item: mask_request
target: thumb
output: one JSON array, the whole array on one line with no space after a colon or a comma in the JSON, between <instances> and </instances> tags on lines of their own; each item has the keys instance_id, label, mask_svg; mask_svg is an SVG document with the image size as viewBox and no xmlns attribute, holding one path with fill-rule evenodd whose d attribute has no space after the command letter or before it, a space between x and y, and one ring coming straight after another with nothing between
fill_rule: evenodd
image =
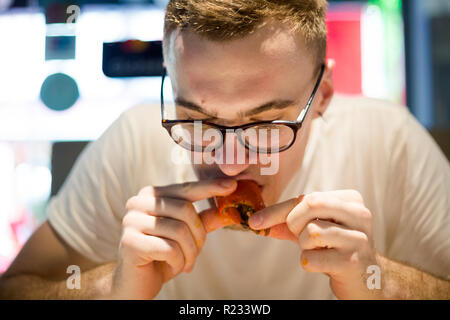
<instances>
[{"instance_id":1,"label":"thumb","mask_svg":"<svg viewBox=\"0 0 450 320\"><path fill-rule=\"evenodd\" d=\"M200 218L202 221L205 229L207 233L211 232L217 229L230 225L235 224L235 222L228 216L220 214L217 208L210 208L199 213Z\"/></svg>"},{"instance_id":2,"label":"thumb","mask_svg":"<svg viewBox=\"0 0 450 320\"><path fill-rule=\"evenodd\" d=\"M286 223L281 223L283 224L278 224L271 227L268 236L274 238L282 240L290 240L294 242L298 242L298 240L292 232L288 228Z\"/></svg>"}]
</instances>

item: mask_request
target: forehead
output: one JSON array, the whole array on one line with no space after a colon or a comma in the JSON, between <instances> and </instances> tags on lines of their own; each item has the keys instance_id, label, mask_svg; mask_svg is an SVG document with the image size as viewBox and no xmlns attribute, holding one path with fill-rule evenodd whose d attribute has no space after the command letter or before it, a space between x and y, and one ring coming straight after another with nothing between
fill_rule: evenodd
<instances>
[{"instance_id":1,"label":"forehead","mask_svg":"<svg viewBox=\"0 0 450 320\"><path fill-rule=\"evenodd\" d=\"M166 65L177 95L196 103L203 105L207 108L215 108L219 109L223 106L235 105L241 109L265 103L274 99L297 99L299 92L310 79L313 72L313 59L302 38L299 34L295 34L286 26L280 23L269 23L251 34L240 39L225 41L212 41L188 31L174 31L170 37L165 56Z\"/></svg>"}]
</instances>

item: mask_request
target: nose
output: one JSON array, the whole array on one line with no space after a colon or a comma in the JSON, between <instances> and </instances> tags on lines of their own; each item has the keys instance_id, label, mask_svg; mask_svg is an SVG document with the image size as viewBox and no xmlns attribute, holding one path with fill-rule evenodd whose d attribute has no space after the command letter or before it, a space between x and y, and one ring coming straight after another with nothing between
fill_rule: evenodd
<instances>
[{"instance_id":1,"label":"nose","mask_svg":"<svg viewBox=\"0 0 450 320\"><path fill-rule=\"evenodd\" d=\"M225 135L224 144L220 150L222 153L221 161L219 161L218 166L223 173L228 176L235 176L246 170L250 165L248 158L248 151L238 140L236 134L228 131Z\"/></svg>"}]
</instances>

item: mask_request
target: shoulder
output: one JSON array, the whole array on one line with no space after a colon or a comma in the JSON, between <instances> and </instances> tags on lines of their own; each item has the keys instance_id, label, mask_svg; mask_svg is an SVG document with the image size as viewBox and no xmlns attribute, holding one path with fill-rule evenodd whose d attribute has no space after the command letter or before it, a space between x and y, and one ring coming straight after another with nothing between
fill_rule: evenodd
<instances>
[{"instance_id":1,"label":"shoulder","mask_svg":"<svg viewBox=\"0 0 450 320\"><path fill-rule=\"evenodd\" d=\"M163 185L173 183L179 183L195 178L192 171L187 151L176 144L161 123L161 116L159 104L154 103L135 105L124 112L121 117L121 121L126 124L129 137L127 138L132 146L131 149L131 154L127 156L128 161L133 161L134 169L138 168L139 174L139 185Z\"/></svg>"},{"instance_id":2,"label":"shoulder","mask_svg":"<svg viewBox=\"0 0 450 320\"><path fill-rule=\"evenodd\" d=\"M363 143L371 142L375 148L380 148L380 143L386 146L395 144L395 140L404 136L411 124L415 120L406 106L397 104L387 101L364 97L354 96L336 95L333 99L324 115L325 128L329 134L337 134L342 137L345 135L353 140Z\"/></svg>"},{"instance_id":3,"label":"shoulder","mask_svg":"<svg viewBox=\"0 0 450 320\"><path fill-rule=\"evenodd\" d=\"M144 103L131 107L123 112L121 116L122 120L126 122L131 125L137 129L154 129L158 130L161 126L161 118L159 106L155 104L148 103Z\"/></svg>"},{"instance_id":4,"label":"shoulder","mask_svg":"<svg viewBox=\"0 0 450 320\"><path fill-rule=\"evenodd\" d=\"M397 104L384 100L359 96L336 95L331 102L329 107L326 113L328 117L332 118L341 117L345 117L345 119L341 118L342 121L346 119L351 120L356 119L370 121L380 121L389 120L390 123L398 121L403 122L410 114L408 108L403 105Z\"/></svg>"},{"instance_id":5,"label":"shoulder","mask_svg":"<svg viewBox=\"0 0 450 320\"><path fill-rule=\"evenodd\" d=\"M132 107L123 112L118 121L120 122L122 127L125 127L130 137L135 145L142 149L142 148L159 145L164 146L168 144L171 145L172 141L167 132L161 125L161 117L159 105L150 103L146 104L140 104Z\"/></svg>"}]
</instances>

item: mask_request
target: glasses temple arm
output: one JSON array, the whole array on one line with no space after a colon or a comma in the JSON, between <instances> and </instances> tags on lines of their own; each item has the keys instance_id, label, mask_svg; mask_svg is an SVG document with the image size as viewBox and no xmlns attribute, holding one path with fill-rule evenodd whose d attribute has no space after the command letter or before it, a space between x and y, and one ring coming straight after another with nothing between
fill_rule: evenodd
<instances>
[{"instance_id":1,"label":"glasses temple arm","mask_svg":"<svg viewBox=\"0 0 450 320\"><path fill-rule=\"evenodd\" d=\"M164 88L164 82L166 75L166 69L167 68L163 67L162 75L161 86L160 94L161 110L161 119L164 119L164 98L163 94Z\"/></svg>"},{"instance_id":2,"label":"glasses temple arm","mask_svg":"<svg viewBox=\"0 0 450 320\"><path fill-rule=\"evenodd\" d=\"M322 64L320 72L317 83L316 83L312 93L306 106L301 112L297 120L298 123L302 123L309 109L316 94L321 82L324 72L325 68L325 64Z\"/></svg>"}]
</instances>

